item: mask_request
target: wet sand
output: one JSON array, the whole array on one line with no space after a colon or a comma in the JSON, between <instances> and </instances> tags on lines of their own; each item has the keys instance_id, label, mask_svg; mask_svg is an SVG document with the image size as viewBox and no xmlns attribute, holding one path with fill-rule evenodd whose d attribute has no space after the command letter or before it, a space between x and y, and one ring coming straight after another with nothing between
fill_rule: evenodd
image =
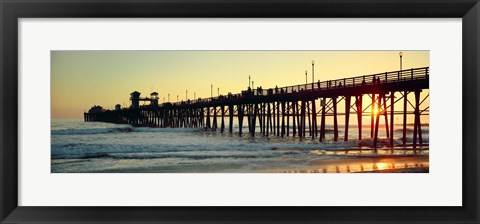
<instances>
[{"instance_id":1,"label":"wet sand","mask_svg":"<svg viewBox=\"0 0 480 224\"><path fill-rule=\"evenodd\" d=\"M389 155L367 156L351 156L351 158L344 158L332 160L314 160L310 162L309 167L291 170L282 170L280 169L267 171L274 173L429 173L429 155L417 155L415 154L411 155L407 154L408 155Z\"/></svg>"}]
</instances>

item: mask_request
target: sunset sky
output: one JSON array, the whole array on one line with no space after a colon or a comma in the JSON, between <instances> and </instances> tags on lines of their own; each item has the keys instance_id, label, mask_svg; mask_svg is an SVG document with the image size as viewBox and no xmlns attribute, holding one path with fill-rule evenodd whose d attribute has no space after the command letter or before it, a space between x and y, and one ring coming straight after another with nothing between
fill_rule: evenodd
<instances>
[{"instance_id":1,"label":"sunset sky","mask_svg":"<svg viewBox=\"0 0 480 224\"><path fill-rule=\"evenodd\" d=\"M180 100L185 100L187 89L189 99L193 99L195 92L197 97L205 98L210 97L210 85L213 84L215 97L217 93L217 88L220 88L220 94L237 93L248 88L248 76L250 75L256 86L261 86L265 89L275 87L287 86L305 83L305 70L308 70L308 82L312 81L311 60L315 60L315 81L322 81L399 70L400 66L399 57L399 51L51 51L51 82L52 118L82 118L84 112L94 105L100 105L106 108L113 108L115 104L129 106L129 94L134 91L139 91L143 96L147 96L153 91L158 91L161 103L170 92L170 102L176 101L178 94ZM403 51L403 69L429 66L429 51Z\"/></svg>"}]
</instances>

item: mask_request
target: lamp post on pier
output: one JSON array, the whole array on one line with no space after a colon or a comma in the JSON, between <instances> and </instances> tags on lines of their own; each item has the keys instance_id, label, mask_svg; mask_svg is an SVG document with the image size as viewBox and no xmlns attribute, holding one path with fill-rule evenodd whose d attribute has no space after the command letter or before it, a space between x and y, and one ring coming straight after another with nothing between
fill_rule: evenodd
<instances>
[{"instance_id":1,"label":"lamp post on pier","mask_svg":"<svg viewBox=\"0 0 480 224\"><path fill-rule=\"evenodd\" d=\"M312 63L312 83L316 82L314 80L314 66L315 62L313 59L311 63Z\"/></svg>"},{"instance_id":2,"label":"lamp post on pier","mask_svg":"<svg viewBox=\"0 0 480 224\"><path fill-rule=\"evenodd\" d=\"M213 84L211 84L211 98L213 98Z\"/></svg>"},{"instance_id":3,"label":"lamp post on pier","mask_svg":"<svg viewBox=\"0 0 480 224\"><path fill-rule=\"evenodd\" d=\"M249 74L249 89L251 86L250 87L251 80L251 76Z\"/></svg>"},{"instance_id":4,"label":"lamp post on pier","mask_svg":"<svg viewBox=\"0 0 480 224\"><path fill-rule=\"evenodd\" d=\"M219 87L217 87L217 96L219 96Z\"/></svg>"},{"instance_id":5,"label":"lamp post on pier","mask_svg":"<svg viewBox=\"0 0 480 224\"><path fill-rule=\"evenodd\" d=\"M403 52L399 52L400 62L400 71L402 71L402 64Z\"/></svg>"},{"instance_id":6,"label":"lamp post on pier","mask_svg":"<svg viewBox=\"0 0 480 224\"><path fill-rule=\"evenodd\" d=\"M170 102L170 93L168 93L168 102Z\"/></svg>"},{"instance_id":7,"label":"lamp post on pier","mask_svg":"<svg viewBox=\"0 0 480 224\"><path fill-rule=\"evenodd\" d=\"M188 99L188 90L186 90L186 102Z\"/></svg>"}]
</instances>

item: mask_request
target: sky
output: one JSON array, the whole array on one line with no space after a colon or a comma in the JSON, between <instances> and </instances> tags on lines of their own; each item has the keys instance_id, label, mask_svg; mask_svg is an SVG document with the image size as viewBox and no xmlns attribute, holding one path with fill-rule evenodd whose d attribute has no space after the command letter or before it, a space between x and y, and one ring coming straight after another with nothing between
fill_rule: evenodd
<instances>
[{"instance_id":1,"label":"sky","mask_svg":"<svg viewBox=\"0 0 480 224\"><path fill-rule=\"evenodd\" d=\"M312 82L312 60L315 60L314 73L314 81L321 81L365 75L400 70L400 64L399 51L51 51L51 110L52 118L83 118L83 113L94 105L99 105L105 108L113 108L116 103L126 107L130 105L129 98L132 91L139 91L144 98L154 91L159 93L159 102L168 101L168 93L172 102L177 101L177 94L180 100L193 99L194 95L204 98L210 97L212 84L214 97L219 90L220 94L237 93L248 88L250 75L255 87L261 86L265 89L269 88L304 84L306 70L308 82ZM429 66L429 51L403 51L402 66L406 69Z\"/></svg>"}]
</instances>

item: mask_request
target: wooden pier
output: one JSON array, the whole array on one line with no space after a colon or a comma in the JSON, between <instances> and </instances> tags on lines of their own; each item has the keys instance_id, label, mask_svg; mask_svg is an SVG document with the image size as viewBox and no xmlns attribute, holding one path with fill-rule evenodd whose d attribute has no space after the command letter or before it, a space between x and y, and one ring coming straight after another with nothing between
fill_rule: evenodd
<instances>
[{"instance_id":1,"label":"wooden pier","mask_svg":"<svg viewBox=\"0 0 480 224\"><path fill-rule=\"evenodd\" d=\"M379 129L385 127L385 132L390 146L394 147L395 116L402 116L402 145L412 144L413 148L423 144L420 117L429 113L428 105L421 110L421 106L429 96L429 93L421 100L420 93L424 90L429 88L429 67L424 67L405 70L380 73L355 77L283 87L278 87L267 89L249 89L238 94L232 94L204 99L190 100L179 102L158 104L158 93L152 94L151 105L139 106L137 100L148 100L148 98L139 98L139 92L132 93L132 107L113 110L90 111L84 114L84 121L98 121L146 127L173 128L203 128L215 131L234 133L234 119L238 119L238 133L242 135L243 126L248 127L248 133L253 136L257 134L265 136L274 135L283 137L288 136L317 139L322 143L326 138L326 118L330 116L333 121L333 141L339 141L343 135L343 141L349 141L349 128L351 115L355 116L358 130L358 139L362 140L363 117L370 116L370 136L373 140L373 146L377 148ZM412 142L407 142L407 116L414 116L413 133ZM339 117L343 117L344 133L339 133ZM403 101L403 110L395 111L395 103ZM339 106L344 106L344 113L338 113ZM413 103L407 98L411 93L414 97Z\"/></svg>"}]
</instances>

